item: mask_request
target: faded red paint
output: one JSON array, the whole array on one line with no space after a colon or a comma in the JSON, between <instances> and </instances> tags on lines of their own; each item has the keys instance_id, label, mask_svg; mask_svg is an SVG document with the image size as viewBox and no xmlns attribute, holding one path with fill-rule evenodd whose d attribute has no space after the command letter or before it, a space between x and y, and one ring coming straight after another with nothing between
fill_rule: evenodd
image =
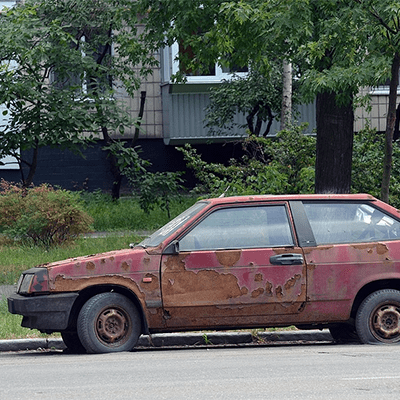
<instances>
[{"instance_id":1,"label":"faded red paint","mask_svg":"<svg viewBox=\"0 0 400 400\"><path fill-rule=\"evenodd\" d=\"M75 258L45 265L48 275L43 273L34 276L31 293L44 292L82 292L94 286L120 287L128 290L141 304L150 332L208 328L259 327L293 324L324 323L344 321L349 319L354 299L363 287L375 281L400 279L400 241L313 246L300 247L295 237L295 245L279 248L264 248L185 252L162 254L172 241L178 238L201 216L197 215L190 219L172 235L156 246L146 249L138 247L131 249ZM258 196L212 199L200 214L204 215L214 208L226 205L284 203L293 200L337 199L368 201L376 201L381 209L393 215L399 211L367 195L305 195L283 196ZM271 264L270 258L278 255L301 255L305 261L301 264L287 265ZM289 208L289 220L293 225L293 218Z\"/></svg>"}]
</instances>

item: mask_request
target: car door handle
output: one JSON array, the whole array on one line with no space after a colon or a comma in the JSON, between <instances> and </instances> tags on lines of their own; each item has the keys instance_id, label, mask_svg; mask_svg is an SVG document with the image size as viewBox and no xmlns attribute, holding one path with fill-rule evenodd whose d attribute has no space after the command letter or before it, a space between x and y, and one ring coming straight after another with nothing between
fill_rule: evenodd
<instances>
[{"instance_id":1,"label":"car door handle","mask_svg":"<svg viewBox=\"0 0 400 400\"><path fill-rule=\"evenodd\" d=\"M295 254L287 253L289 254L284 254L272 256L270 258L270 263L274 265L302 265L304 262L303 256L300 254Z\"/></svg>"}]
</instances>

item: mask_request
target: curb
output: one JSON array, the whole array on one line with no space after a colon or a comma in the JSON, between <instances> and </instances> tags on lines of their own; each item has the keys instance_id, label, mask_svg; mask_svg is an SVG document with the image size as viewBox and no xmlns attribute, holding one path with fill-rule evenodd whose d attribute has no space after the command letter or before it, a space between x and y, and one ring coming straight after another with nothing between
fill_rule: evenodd
<instances>
[{"instance_id":1,"label":"curb","mask_svg":"<svg viewBox=\"0 0 400 400\"><path fill-rule=\"evenodd\" d=\"M309 331L292 331L258 332L256 337L249 332L229 332L179 333L155 334L150 336L142 335L139 339L136 349L148 349L178 347L189 347L203 346L207 347L237 345L253 345L305 342L333 342L332 337L328 331L311 330ZM0 352L5 352L33 350L63 350L66 348L62 339L26 339L0 340Z\"/></svg>"}]
</instances>

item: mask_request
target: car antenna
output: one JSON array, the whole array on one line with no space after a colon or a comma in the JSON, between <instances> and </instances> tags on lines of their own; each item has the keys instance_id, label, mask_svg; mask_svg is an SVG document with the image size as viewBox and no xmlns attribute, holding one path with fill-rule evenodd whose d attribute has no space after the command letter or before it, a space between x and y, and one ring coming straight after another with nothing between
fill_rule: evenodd
<instances>
[{"instance_id":1,"label":"car antenna","mask_svg":"<svg viewBox=\"0 0 400 400\"><path fill-rule=\"evenodd\" d=\"M230 189L230 184L225 190L219 197L220 198L226 197L225 196L226 192Z\"/></svg>"}]
</instances>

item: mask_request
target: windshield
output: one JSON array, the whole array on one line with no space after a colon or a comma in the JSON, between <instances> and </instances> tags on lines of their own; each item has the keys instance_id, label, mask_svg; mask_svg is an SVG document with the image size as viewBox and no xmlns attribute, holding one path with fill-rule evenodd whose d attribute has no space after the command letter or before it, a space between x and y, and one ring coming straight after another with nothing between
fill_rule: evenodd
<instances>
[{"instance_id":1,"label":"windshield","mask_svg":"<svg viewBox=\"0 0 400 400\"><path fill-rule=\"evenodd\" d=\"M201 210L207 206L208 202L202 201L196 203L192 206L176 217L161 228L155 232L150 236L142 241L138 246L147 247L156 247L164 240L180 228L189 220Z\"/></svg>"}]
</instances>

